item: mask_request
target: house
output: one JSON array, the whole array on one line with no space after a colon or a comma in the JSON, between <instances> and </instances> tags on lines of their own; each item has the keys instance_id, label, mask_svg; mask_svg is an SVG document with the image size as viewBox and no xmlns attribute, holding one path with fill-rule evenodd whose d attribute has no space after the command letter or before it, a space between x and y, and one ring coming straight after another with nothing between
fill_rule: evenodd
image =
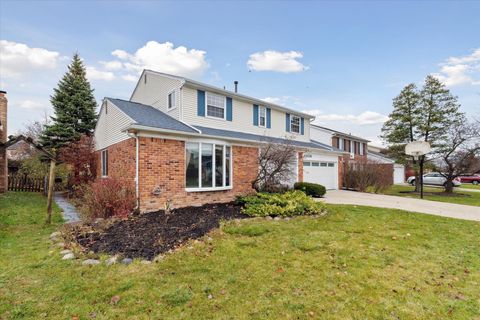
<instances>
[{"instance_id":1,"label":"house","mask_svg":"<svg viewBox=\"0 0 480 320\"><path fill-rule=\"evenodd\" d=\"M343 164L348 161L357 161L361 159L366 159L366 155L367 145L369 141L363 138L321 126L311 124L310 129L310 137L312 142L329 148L332 152L327 153L314 149L305 153L304 172L304 181L322 184L328 189L335 189L343 187Z\"/></svg>"},{"instance_id":2,"label":"house","mask_svg":"<svg viewBox=\"0 0 480 320\"><path fill-rule=\"evenodd\" d=\"M99 160L99 177L113 177L121 179L135 189L140 211L160 210L168 200L176 207L234 200L237 195L253 192L251 183L257 175L259 148L267 143L290 143L296 147L297 153L293 179L288 184L304 180L304 153L315 151L315 155L336 159L333 167L330 161L325 165L338 177L337 158L345 153L324 143L310 140L312 115L241 94L236 91L230 91L185 78L144 69L129 101L105 97L101 107L95 131L96 149ZM332 188L339 187L336 183Z\"/></svg>"}]
</instances>

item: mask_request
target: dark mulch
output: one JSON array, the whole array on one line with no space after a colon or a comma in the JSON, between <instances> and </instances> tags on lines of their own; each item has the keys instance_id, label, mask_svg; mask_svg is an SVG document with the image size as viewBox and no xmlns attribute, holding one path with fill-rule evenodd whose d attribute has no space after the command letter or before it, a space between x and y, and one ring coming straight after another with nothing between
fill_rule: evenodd
<instances>
[{"instance_id":1,"label":"dark mulch","mask_svg":"<svg viewBox=\"0 0 480 320\"><path fill-rule=\"evenodd\" d=\"M120 254L125 257L136 258L152 259L159 254L169 251L189 239L195 239L201 237L213 229L219 227L220 220L227 220L248 217L240 212L241 207L232 203L225 204L211 204L200 207L186 207L173 210L167 217L164 211L152 212L131 217L125 220L118 220L104 230L83 234L78 232L74 235L78 243L85 248L97 253Z\"/></svg>"},{"instance_id":2,"label":"dark mulch","mask_svg":"<svg viewBox=\"0 0 480 320\"><path fill-rule=\"evenodd\" d=\"M467 194L460 193L456 192L452 193L442 192L424 192L424 197L425 195L432 196L451 197L471 197L471 195ZM400 193L405 194L420 195L420 192L412 191L400 191Z\"/></svg>"}]
</instances>

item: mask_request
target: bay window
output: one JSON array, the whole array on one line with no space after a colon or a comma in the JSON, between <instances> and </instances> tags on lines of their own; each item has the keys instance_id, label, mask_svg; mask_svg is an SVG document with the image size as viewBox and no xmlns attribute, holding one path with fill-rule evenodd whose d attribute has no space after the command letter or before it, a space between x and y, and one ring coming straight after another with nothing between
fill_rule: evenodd
<instances>
[{"instance_id":1,"label":"bay window","mask_svg":"<svg viewBox=\"0 0 480 320\"><path fill-rule=\"evenodd\" d=\"M188 191L202 191L227 189L231 188L231 170L232 166L231 147L226 145L200 142L187 142L186 145L186 187Z\"/></svg>"}]
</instances>

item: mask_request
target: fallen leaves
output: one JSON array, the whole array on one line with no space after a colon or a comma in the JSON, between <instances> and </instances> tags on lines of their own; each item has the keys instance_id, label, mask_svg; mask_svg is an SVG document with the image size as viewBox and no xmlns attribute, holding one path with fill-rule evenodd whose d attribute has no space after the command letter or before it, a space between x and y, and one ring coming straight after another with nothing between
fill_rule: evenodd
<instances>
[{"instance_id":1,"label":"fallen leaves","mask_svg":"<svg viewBox=\"0 0 480 320\"><path fill-rule=\"evenodd\" d=\"M112 297L110 301L110 304L115 305L117 305L121 298L119 297L121 296L116 295Z\"/></svg>"}]
</instances>

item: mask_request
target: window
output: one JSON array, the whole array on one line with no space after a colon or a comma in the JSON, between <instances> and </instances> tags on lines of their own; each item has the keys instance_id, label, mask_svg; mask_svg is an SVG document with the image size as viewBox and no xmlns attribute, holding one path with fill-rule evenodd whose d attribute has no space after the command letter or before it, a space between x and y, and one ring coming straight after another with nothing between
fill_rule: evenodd
<instances>
[{"instance_id":1,"label":"window","mask_svg":"<svg viewBox=\"0 0 480 320\"><path fill-rule=\"evenodd\" d=\"M327 163L323 162L319 164L321 165L319 166L323 167L327 167Z\"/></svg>"},{"instance_id":2,"label":"window","mask_svg":"<svg viewBox=\"0 0 480 320\"><path fill-rule=\"evenodd\" d=\"M259 126L261 127L265 127L266 125L266 107L261 107L263 106L259 107Z\"/></svg>"},{"instance_id":3,"label":"window","mask_svg":"<svg viewBox=\"0 0 480 320\"><path fill-rule=\"evenodd\" d=\"M186 188L195 191L222 189L231 188L231 163L232 159L231 152L231 147L226 145L209 143L189 142L186 146Z\"/></svg>"},{"instance_id":4,"label":"window","mask_svg":"<svg viewBox=\"0 0 480 320\"><path fill-rule=\"evenodd\" d=\"M310 166L310 162L304 162L303 165L306 166Z\"/></svg>"},{"instance_id":5,"label":"window","mask_svg":"<svg viewBox=\"0 0 480 320\"><path fill-rule=\"evenodd\" d=\"M364 154L363 149L364 144L363 143L359 143L359 154L362 155Z\"/></svg>"},{"instance_id":6,"label":"window","mask_svg":"<svg viewBox=\"0 0 480 320\"><path fill-rule=\"evenodd\" d=\"M103 150L101 153L101 166L102 164L101 172L103 177L109 176L108 175L108 150Z\"/></svg>"},{"instance_id":7,"label":"window","mask_svg":"<svg viewBox=\"0 0 480 320\"><path fill-rule=\"evenodd\" d=\"M207 93L207 97L206 101L207 105L207 116L212 117L223 119L225 119L225 97L223 96L211 93Z\"/></svg>"},{"instance_id":8,"label":"window","mask_svg":"<svg viewBox=\"0 0 480 320\"><path fill-rule=\"evenodd\" d=\"M290 118L290 131L294 133L300 133L300 117L292 115Z\"/></svg>"},{"instance_id":9,"label":"window","mask_svg":"<svg viewBox=\"0 0 480 320\"><path fill-rule=\"evenodd\" d=\"M328 163L328 167L334 167L334 163Z\"/></svg>"},{"instance_id":10,"label":"window","mask_svg":"<svg viewBox=\"0 0 480 320\"><path fill-rule=\"evenodd\" d=\"M175 95L175 91L172 91L172 92L168 94L168 108L169 110L175 108L176 104L175 98L176 99Z\"/></svg>"},{"instance_id":11,"label":"window","mask_svg":"<svg viewBox=\"0 0 480 320\"><path fill-rule=\"evenodd\" d=\"M319 166L319 162L312 162L312 166L317 167Z\"/></svg>"}]
</instances>

